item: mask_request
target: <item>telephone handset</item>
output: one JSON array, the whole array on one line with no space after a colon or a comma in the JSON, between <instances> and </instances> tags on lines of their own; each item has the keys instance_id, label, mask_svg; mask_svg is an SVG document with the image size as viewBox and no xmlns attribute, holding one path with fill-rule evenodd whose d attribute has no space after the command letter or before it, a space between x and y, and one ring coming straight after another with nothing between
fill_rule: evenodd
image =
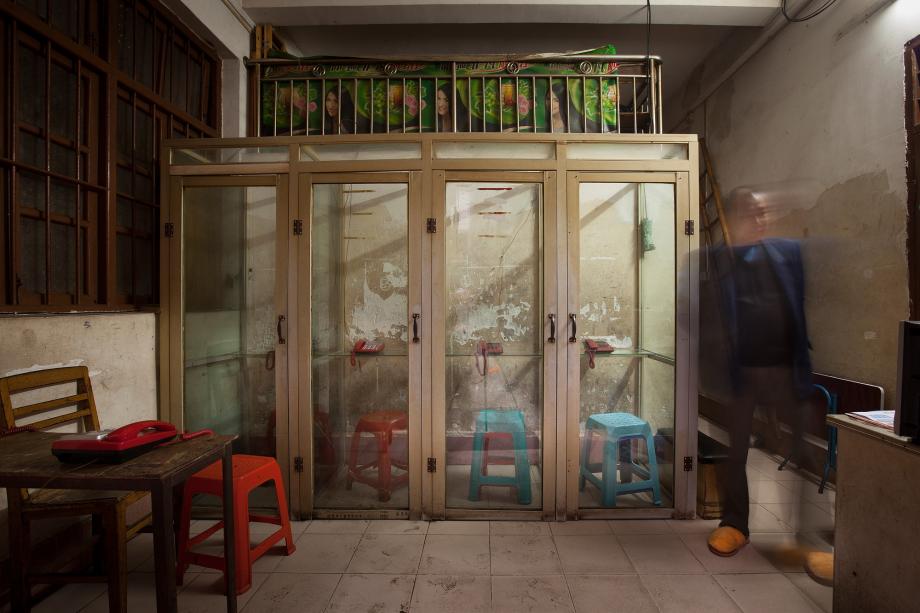
<instances>
[{"instance_id":1,"label":"telephone handset","mask_svg":"<svg viewBox=\"0 0 920 613\"><path fill-rule=\"evenodd\" d=\"M353 367L357 365L360 370L360 364L357 360L356 354L360 353L365 354L371 354L383 352L385 345L383 342L369 341L366 339L360 339L355 342L352 350L350 363Z\"/></svg>"},{"instance_id":2,"label":"telephone handset","mask_svg":"<svg viewBox=\"0 0 920 613\"><path fill-rule=\"evenodd\" d=\"M481 376L485 377L488 371L488 367L487 364L489 355L503 355L503 348L501 343L496 343L483 341L479 341L476 352L476 367ZM482 358L482 365L480 368L480 355Z\"/></svg>"},{"instance_id":3,"label":"telephone handset","mask_svg":"<svg viewBox=\"0 0 920 613\"><path fill-rule=\"evenodd\" d=\"M588 355L589 365L591 369L595 368L594 356L598 353L611 353L615 351L615 348L605 341L598 341L591 339L585 339L586 349L586 354Z\"/></svg>"},{"instance_id":4,"label":"telephone handset","mask_svg":"<svg viewBox=\"0 0 920 613\"><path fill-rule=\"evenodd\" d=\"M100 439L114 443L125 443L139 439L154 436L159 439L165 439L167 434L173 437L177 434L176 427L172 424L167 422L152 420L145 420L126 425L110 432Z\"/></svg>"},{"instance_id":5,"label":"telephone handset","mask_svg":"<svg viewBox=\"0 0 920 613\"><path fill-rule=\"evenodd\" d=\"M145 420L126 425L117 429L69 435L65 435L52 443L52 453L62 462L76 462L99 461L105 463L120 463L138 456L174 439L178 434L175 426L167 422L152 420ZM211 432L203 431L192 435L183 435L183 440Z\"/></svg>"}]
</instances>

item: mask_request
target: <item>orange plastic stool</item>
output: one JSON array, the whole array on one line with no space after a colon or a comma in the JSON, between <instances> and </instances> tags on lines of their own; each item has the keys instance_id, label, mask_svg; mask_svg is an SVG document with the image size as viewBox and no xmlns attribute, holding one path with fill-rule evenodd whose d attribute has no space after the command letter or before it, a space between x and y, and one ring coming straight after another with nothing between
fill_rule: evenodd
<instances>
[{"instance_id":1,"label":"orange plastic stool","mask_svg":"<svg viewBox=\"0 0 920 613\"><path fill-rule=\"evenodd\" d=\"M346 489L350 490L354 481L366 484L377 489L379 500L385 502L389 500L394 489L408 483L408 473L396 477L392 475L392 466L408 471L408 465L391 460L389 449L392 442L394 430L408 430L408 414L404 411L379 411L366 414L360 418L352 436L346 484ZM365 432L373 435L377 446L376 460L363 465L358 465L358 457L362 436ZM365 471L376 467L376 475L364 475Z\"/></svg>"},{"instance_id":2,"label":"orange plastic stool","mask_svg":"<svg viewBox=\"0 0 920 613\"><path fill-rule=\"evenodd\" d=\"M235 531L236 585L238 595L246 592L251 586L252 564L275 544L284 538L286 545L286 556L295 552L284 488L279 465L274 458L248 455L233 455L234 498L233 503ZM190 477L184 487L182 510L178 544L177 582L180 586L190 563L226 572L225 559L221 556L195 552L190 549L203 542L223 527L223 521L219 521L199 534L190 538L191 506L193 495L201 493L222 497L223 492L221 460ZM269 481L274 481L279 513L279 517L249 514L248 499L251 491ZM250 549L249 521L279 525L279 529Z\"/></svg>"}]
</instances>

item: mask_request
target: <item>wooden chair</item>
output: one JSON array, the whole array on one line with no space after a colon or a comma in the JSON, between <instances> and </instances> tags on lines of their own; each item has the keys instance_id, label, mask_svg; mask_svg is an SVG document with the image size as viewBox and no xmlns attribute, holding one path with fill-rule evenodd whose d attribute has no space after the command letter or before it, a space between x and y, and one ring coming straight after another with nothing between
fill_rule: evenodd
<instances>
[{"instance_id":1,"label":"wooden chair","mask_svg":"<svg viewBox=\"0 0 920 613\"><path fill-rule=\"evenodd\" d=\"M52 489L31 490L7 487L9 509L10 545L11 558L21 562L13 565L10 580L20 587L22 597L21 608L29 610L32 585L97 582L108 583L109 611L127 611L126 542L151 521L149 511L131 525L127 525L128 508L147 496L147 492L101 491L87 491ZM42 430L76 422L83 431L99 430L100 426L87 367L79 366L43 370L0 378L0 403L2 410L0 429L8 432L11 428L20 427ZM107 574L33 573L29 571L31 522L39 519L92 516L94 534L101 535L94 554L95 566L100 566L100 553L104 552L102 564ZM37 390L56 387L34 395L46 397L55 394L53 399L14 406L12 399L14 395ZM52 416L41 419L34 419L37 414L53 412ZM76 394L72 393L76 383Z\"/></svg>"}]
</instances>

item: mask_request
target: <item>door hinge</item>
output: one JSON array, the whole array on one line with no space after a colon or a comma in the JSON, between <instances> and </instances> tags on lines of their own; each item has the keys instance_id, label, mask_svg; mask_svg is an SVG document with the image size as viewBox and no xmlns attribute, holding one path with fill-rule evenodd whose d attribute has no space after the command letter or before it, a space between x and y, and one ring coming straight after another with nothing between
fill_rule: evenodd
<instances>
[{"instance_id":1,"label":"door hinge","mask_svg":"<svg viewBox=\"0 0 920 613\"><path fill-rule=\"evenodd\" d=\"M685 235L695 235L695 220L685 220L684 227L684 231Z\"/></svg>"},{"instance_id":2,"label":"door hinge","mask_svg":"<svg viewBox=\"0 0 920 613\"><path fill-rule=\"evenodd\" d=\"M175 225L171 222L167 222L164 227L164 231L165 237L170 238L174 236L175 232Z\"/></svg>"},{"instance_id":3,"label":"door hinge","mask_svg":"<svg viewBox=\"0 0 920 613\"><path fill-rule=\"evenodd\" d=\"M294 468L295 472L300 473L304 472L304 461L302 456L298 456L294 458Z\"/></svg>"},{"instance_id":4,"label":"door hinge","mask_svg":"<svg viewBox=\"0 0 920 613\"><path fill-rule=\"evenodd\" d=\"M303 221L304 220L296 219L293 222L293 233L295 236L299 236L303 235L304 230Z\"/></svg>"},{"instance_id":5,"label":"door hinge","mask_svg":"<svg viewBox=\"0 0 920 613\"><path fill-rule=\"evenodd\" d=\"M694 463L692 456L685 456L683 459L683 470L686 472L692 472Z\"/></svg>"},{"instance_id":6,"label":"door hinge","mask_svg":"<svg viewBox=\"0 0 920 613\"><path fill-rule=\"evenodd\" d=\"M430 457L427 460L427 472L432 473L436 472L436 467L437 465L436 458Z\"/></svg>"},{"instance_id":7,"label":"door hinge","mask_svg":"<svg viewBox=\"0 0 920 613\"><path fill-rule=\"evenodd\" d=\"M426 225L426 229L427 233L433 234L437 232L437 222L436 218L427 218Z\"/></svg>"}]
</instances>

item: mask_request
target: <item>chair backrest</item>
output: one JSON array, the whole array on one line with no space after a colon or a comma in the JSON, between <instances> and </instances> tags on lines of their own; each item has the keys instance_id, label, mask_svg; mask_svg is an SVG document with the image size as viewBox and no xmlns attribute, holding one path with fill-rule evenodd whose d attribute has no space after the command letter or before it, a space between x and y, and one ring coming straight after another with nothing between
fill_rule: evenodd
<instances>
[{"instance_id":1,"label":"chair backrest","mask_svg":"<svg viewBox=\"0 0 920 613\"><path fill-rule=\"evenodd\" d=\"M2 419L0 429L5 430L24 425L39 430L76 422L81 424L84 431L99 430L100 426L87 366L75 366L42 370L19 374L0 378L0 405L2 405ZM13 407L13 395L43 388L48 388L76 383L76 394L69 394L43 401ZM55 415L43 419L29 420L30 416L55 411ZM70 392L72 387L62 388ZM64 409L72 409L66 412L60 412Z\"/></svg>"}]
</instances>

